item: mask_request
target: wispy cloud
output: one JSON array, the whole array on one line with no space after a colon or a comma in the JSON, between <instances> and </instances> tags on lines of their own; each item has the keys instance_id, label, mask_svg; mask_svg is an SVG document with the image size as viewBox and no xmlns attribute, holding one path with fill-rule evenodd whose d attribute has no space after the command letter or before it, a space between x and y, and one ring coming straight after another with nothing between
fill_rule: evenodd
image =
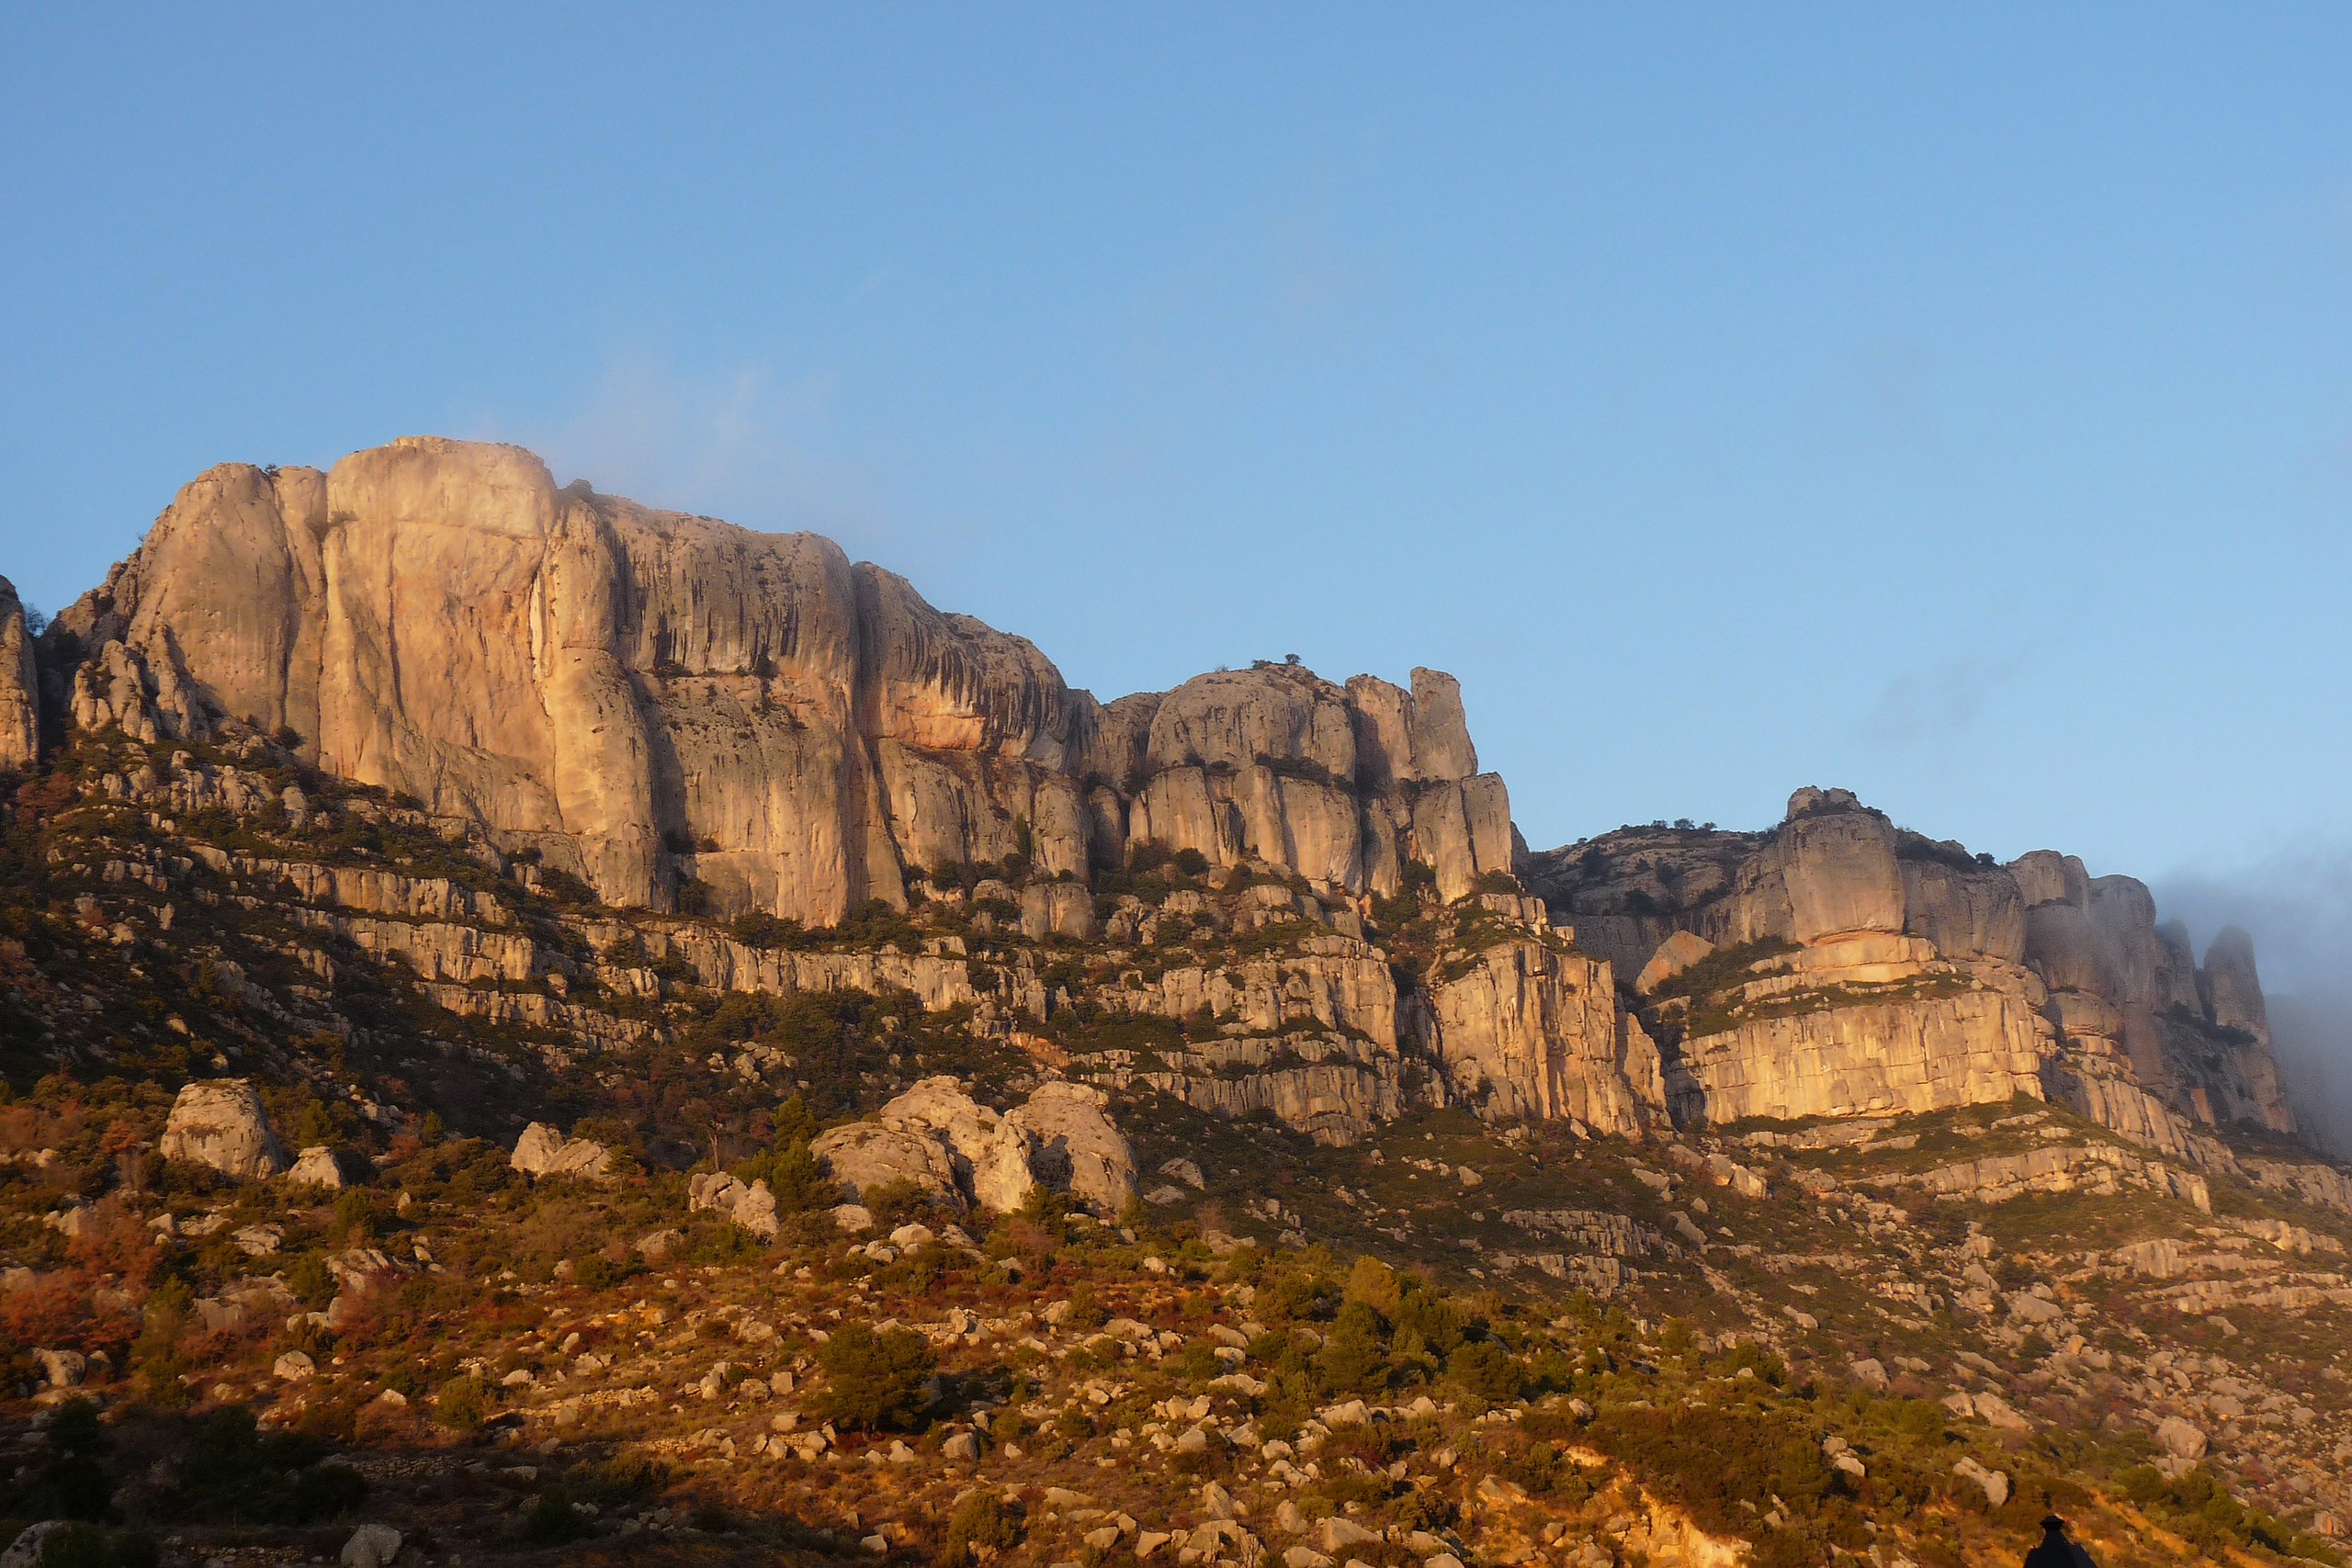
<instances>
[{"instance_id":1,"label":"wispy cloud","mask_svg":"<svg viewBox=\"0 0 2352 1568\"><path fill-rule=\"evenodd\" d=\"M1876 745L1899 750L1966 731L1982 718L1995 697L2026 672L2041 650L2029 646L1995 658L1972 653L1940 664L1912 669L1890 679L1859 726L1863 739Z\"/></svg>"},{"instance_id":2,"label":"wispy cloud","mask_svg":"<svg viewBox=\"0 0 2352 1568\"><path fill-rule=\"evenodd\" d=\"M511 425L492 419L478 434L526 445L545 457L560 483L583 478L602 492L628 496L648 505L710 514L763 530L814 529L866 546L884 528L876 477L843 454L832 413L833 384L822 376L784 378L760 367L743 367L704 376L685 376L650 357L617 359L571 413L548 421Z\"/></svg>"}]
</instances>

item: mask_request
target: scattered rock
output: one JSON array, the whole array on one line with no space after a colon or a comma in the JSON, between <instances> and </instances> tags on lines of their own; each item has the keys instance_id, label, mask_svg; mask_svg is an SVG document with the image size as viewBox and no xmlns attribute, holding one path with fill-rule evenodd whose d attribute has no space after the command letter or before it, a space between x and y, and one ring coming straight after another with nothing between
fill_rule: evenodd
<instances>
[{"instance_id":1,"label":"scattered rock","mask_svg":"<svg viewBox=\"0 0 2352 1568\"><path fill-rule=\"evenodd\" d=\"M2157 1442L2170 1457L2191 1465L2204 1458L2210 1449L2210 1439L2205 1432L2191 1423L2177 1416L2167 1416L2156 1424L2154 1434Z\"/></svg>"},{"instance_id":2,"label":"scattered rock","mask_svg":"<svg viewBox=\"0 0 2352 1568\"><path fill-rule=\"evenodd\" d=\"M305 1186L329 1190L341 1190L346 1184L343 1169L334 1152L327 1145L312 1145L303 1148L285 1178L290 1186Z\"/></svg>"}]
</instances>

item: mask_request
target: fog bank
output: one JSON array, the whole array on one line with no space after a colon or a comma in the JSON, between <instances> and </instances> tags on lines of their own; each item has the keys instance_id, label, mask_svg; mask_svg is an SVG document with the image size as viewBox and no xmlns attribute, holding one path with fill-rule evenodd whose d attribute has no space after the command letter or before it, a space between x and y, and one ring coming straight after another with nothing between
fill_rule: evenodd
<instances>
[{"instance_id":1,"label":"fog bank","mask_svg":"<svg viewBox=\"0 0 2352 1568\"><path fill-rule=\"evenodd\" d=\"M2337 845L2313 851L2287 852L2237 873L2183 873L2154 885L2160 918L2183 919L2200 951L2221 927L2234 923L2252 932L2280 1066L2298 1118L2327 1149L2352 1157L2352 847Z\"/></svg>"}]
</instances>

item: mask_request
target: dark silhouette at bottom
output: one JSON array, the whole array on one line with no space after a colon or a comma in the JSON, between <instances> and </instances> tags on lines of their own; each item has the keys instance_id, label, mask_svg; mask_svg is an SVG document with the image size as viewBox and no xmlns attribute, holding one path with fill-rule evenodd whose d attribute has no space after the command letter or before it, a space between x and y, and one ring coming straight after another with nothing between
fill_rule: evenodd
<instances>
[{"instance_id":1,"label":"dark silhouette at bottom","mask_svg":"<svg viewBox=\"0 0 2352 1568\"><path fill-rule=\"evenodd\" d=\"M2096 1564L2084 1549L2066 1537L2064 1520L2053 1514L2041 1521L2045 1533L2042 1541L2029 1551L2024 1560L2023 1568L2096 1568Z\"/></svg>"}]
</instances>

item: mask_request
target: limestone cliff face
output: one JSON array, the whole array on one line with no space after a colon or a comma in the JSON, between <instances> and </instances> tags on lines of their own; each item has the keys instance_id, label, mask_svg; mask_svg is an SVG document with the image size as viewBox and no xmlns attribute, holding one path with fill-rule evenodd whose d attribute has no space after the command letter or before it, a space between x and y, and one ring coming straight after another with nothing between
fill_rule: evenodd
<instances>
[{"instance_id":1,"label":"limestone cliff face","mask_svg":"<svg viewBox=\"0 0 2352 1568\"><path fill-rule=\"evenodd\" d=\"M37 759L39 747L39 688L33 642L28 631L26 614L12 583L0 577L0 771L29 769Z\"/></svg>"},{"instance_id":2,"label":"limestone cliff face","mask_svg":"<svg viewBox=\"0 0 2352 1568\"><path fill-rule=\"evenodd\" d=\"M2127 1064L2131 1082L2180 1115L2203 1125L2244 1123L2288 1134L2296 1127L2276 1066L2250 940L2234 927L2216 937L2200 969L2180 928L2158 925L2154 899L2145 886L2127 876L2089 877L2077 859L2041 850L2022 857L2010 867L2026 904L2026 959L2049 988L2048 1014L2074 1058L2094 1064L2093 1076L2113 1077L2109 1060Z\"/></svg>"},{"instance_id":3,"label":"limestone cliff face","mask_svg":"<svg viewBox=\"0 0 2352 1568\"><path fill-rule=\"evenodd\" d=\"M1678 1121L1928 1110L2021 1095L2051 1095L2154 1147L2186 1148L2194 1124L2243 1122L2282 1132L2294 1127L2273 1063L2249 942L2225 932L2200 968L2177 929L2160 928L2146 886L2126 876L2090 878L2078 860L2042 850L2006 865L1900 829L1843 790L1799 790L1781 826L1760 837L1694 829L1634 829L1528 859L1522 874L1582 942L1667 998L1649 1009L1668 1037L1665 1068ZM1675 996L1674 976L1712 948L1756 954L1747 971L1703 997Z\"/></svg>"},{"instance_id":4,"label":"limestone cliff face","mask_svg":"<svg viewBox=\"0 0 2352 1568\"><path fill-rule=\"evenodd\" d=\"M752 909L827 924L870 897L903 903L909 880L943 867L1024 857L1034 872L1079 879L1143 840L1199 851L1218 865L1257 861L1349 894L1393 891L1414 861L1456 895L1512 860L1508 799L1498 778L1478 774L1453 681L1418 671L1410 693L1364 676L1343 689L1285 666L1204 676L1170 694L1099 705L1025 641L929 606L908 583L811 535L765 535L555 484L539 459L515 447L410 437L319 470L221 466L186 486L135 555L63 616L51 642L56 700L75 725L155 739L209 737L226 718L292 732L322 770L414 796L435 814L470 819L625 906L670 908L684 894L718 913ZM19 661L0 671L0 758L10 744L9 671L28 690ZM22 649L21 619L0 623L0 655Z\"/></svg>"},{"instance_id":5,"label":"limestone cliff face","mask_svg":"<svg viewBox=\"0 0 2352 1568\"><path fill-rule=\"evenodd\" d=\"M470 825L486 858L519 879L570 873L616 907L722 916L755 910L828 926L867 901L969 900L974 932L1125 950L1189 932L1208 914L1200 886L1137 899L1142 846L1198 854L1245 959L1142 964L1097 998L1136 1017L1186 1021L1186 1042L1128 1069L1195 1103L1237 1113L1267 1109L1323 1136L1353 1137L1419 1093L1628 1134L1659 1123L1933 1110L2022 1095L2057 1096L2143 1142L2186 1146L2200 1123L2290 1129L2250 942L2225 932L2199 964L2141 885L2041 851L2007 866L1903 829L1843 790L1801 789L1769 833L1652 826L1532 856L1516 839L1503 781L1480 771L1454 680L1416 669L1408 686L1267 662L1100 704L1025 641L929 605L909 583L810 534L768 535L556 484L537 457L513 447L411 437L318 469L219 467L187 485L132 556L34 643L14 593L0 582L0 770L34 764L41 715L153 742L272 732L327 773L381 788L416 826ZM625 996L660 993L651 972L553 950L442 887L320 873L303 922L405 963L434 987L600 985ZM655 960L726 988L895 984L1007 1032L1057 1005L1036 964L1019 965L984 999L956 956L752 948L685 919L642 939ZM174 766L126 765L107 793L190 810L303 810ZM1313 934L1260 942L1279 919Z\"/></svg>"},{"instance_id":6,"label":"limestone cliff face","mask_svg":"<svg viewBox=\"0 0 2352 1568\"><path fill-rule=\"evenodd\" d=\"M1508 796L1499 776L1479 773L1452 677L1417 669L1410 693L1365 675L1339 687L1297 667L1265 666L1197 677L1143 709L1130 709L1118 749L1098 758L1139 783L1126 809L1125 839L1198 851L1218 866L1258 861L1295 869L1316 884L1354 892L1395 893L1409 863L1430 866L1444 897L1462 897L1484 874L1511 871L1513 853Z\"/></svg>"},{"instance_id":7,"label":"limestone cliff face","mask_svg":"<svg viewBox=\"0 0 2352 1568\"><path fill-rule=\"evenodd\" d=\"M1574 1121L1599 1131L1639 1137L1667 1112L1666 1092L1659 1055L1639 1020L1620 1007L1611 964L1580 953L1549 927L1539 901L1529 899L1531 919L1510 934L1476 952L1442 963L1430 984L1429 998L1433 1053L1453 1092L1488 1115Z\"/></svg>"}]
</instances>

